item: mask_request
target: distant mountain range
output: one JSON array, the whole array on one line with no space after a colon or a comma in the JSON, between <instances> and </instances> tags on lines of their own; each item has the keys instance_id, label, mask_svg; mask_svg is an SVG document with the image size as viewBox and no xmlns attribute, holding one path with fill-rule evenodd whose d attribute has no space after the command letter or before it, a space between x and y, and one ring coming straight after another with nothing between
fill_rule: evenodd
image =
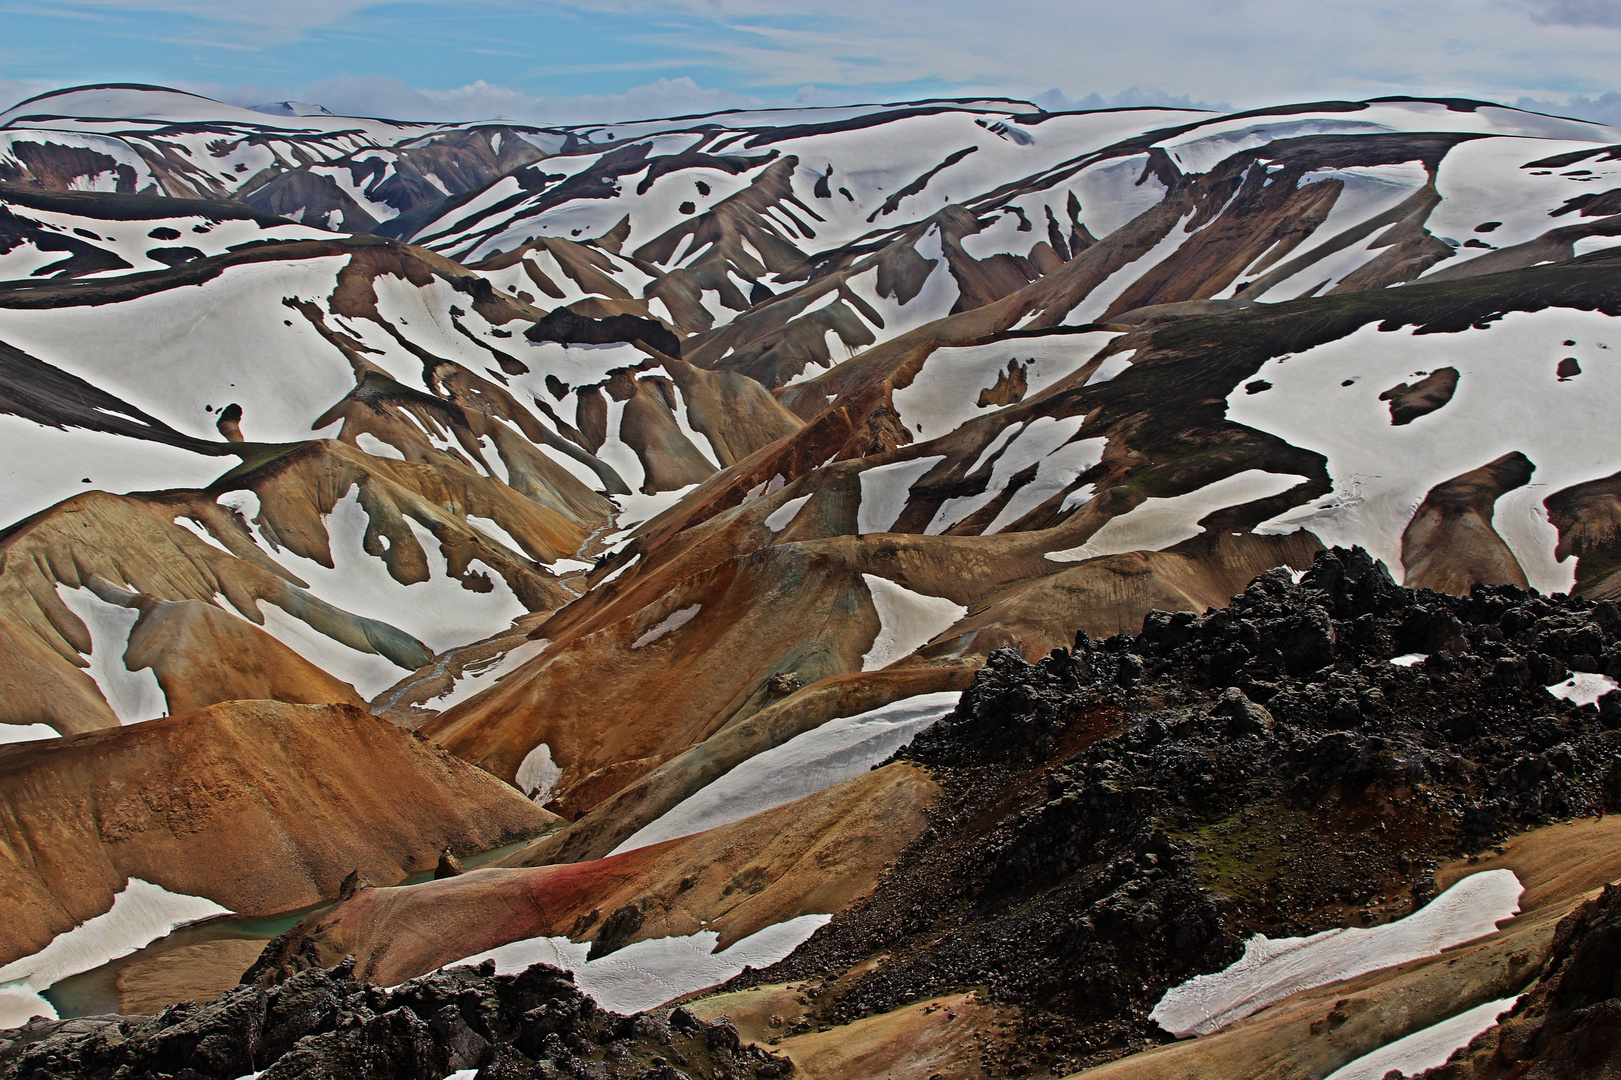
<instances>
[{"instance_id":1,"label":"distant mountain range","mask_svg":"<svg viewBox=\"0 0 1621 1080\"><path fill-rule=\"evenodd\" d=\"M1233 1075L1228 1057L1124 1057L1166 1037L1147 1016L1169 985L1226 965L1250 931L1279 937L1406 915L1447 877L1447 860L1620 799L1603 695L1621 671L1621 130L1474 101L1389 98L1220 114L1155 108L1056 113L1002 98L747 112L580 126L395 122L286 101L244 109L161 87L111 84L46 93L0 113L0 687L0 874L27 886L0 898L0 1023L15 1024L104 984L101 1012L208 996L237 980L274 917L327 902L257 963L261 983L358 955L357 975L388 986L470 956L561 962L606 1006L646 1007L622 988L665 980L663 1002L789 958L724 1001L745 1040L776 1041L808 1076L1055 1075L1120 1057L1100 1075ZM1499 711L1479 739L1516 739L1544 711L1562 734L1514 751L1434 742L1437 721L1340 748L1395 764L1332 781L1355 825L1314 826L1330 781L1251 794L1275 810L1207 805L1178 832L1165 808L1127 853L1092 818L1041 834L1043 869L980 858L1024 838L1088 750L1162 707L1216 722L1367 736L1452 707ZM1290 1052L1256 1075L1319 1077L1436 1019L1521 991L1531 968L1478 978L1397 1019L1398 981L1358 984L1378 1011L1313 1043L1246 1021ZM100 945L48 980L37 957L116 905L131 883L228 907L234 930L182 930L127 961ZM1009 874L1078 959L1042 983L997 974L1022 941L933 961L931 935L971 935L997 924L984 874ZM1563 834L1540 833L1548 865L1513 864L1543 933L1620 871ZM1275 636L1240 630L1192 659L1154 660L1153 634L1225 606L1259 577L1287 594ZM1101 880L1199 859L1197 918L1091 916ZM1368 853L1369 879L1313 894L1284 880L1315 847L1360 844L1376 825L1403 843ZM1557 802L1499 798L1479 770L1544 769L1580 780ZM1021 724L1050 727L1014 764L984 756ZM1266 765L1316 776L1282 734ZM496 874L440 863L501 847ZM1291 659L1316 620L1328 629L1317 661ZM1355 611L1343 575L1389 585ZM1185 960L1121 960L1184 939ZM1210 856L1278 869L1259 885ZM1081 802L1112 780L1090 757ZM174 924L157 900L143 947Z\"/></svg>"}]
</instances>

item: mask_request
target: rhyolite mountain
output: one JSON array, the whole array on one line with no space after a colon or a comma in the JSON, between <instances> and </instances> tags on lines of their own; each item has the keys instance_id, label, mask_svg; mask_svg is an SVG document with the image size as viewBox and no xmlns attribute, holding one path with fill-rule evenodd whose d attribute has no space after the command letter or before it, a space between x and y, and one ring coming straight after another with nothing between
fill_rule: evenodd
<instances>
[{"instance_id":1,"label":"rhyolite mountain","mask_svg":"<svg viewBox=\"0 0 1621 1080\"><path fill-rule=\"evenodd\" d=\"M1614 993L1580 972L1611 962L1614 897L1590 900L1621 871L1611 822L1559 823L1621 804L1615 685L1621 654L1621 130L1464 99L1327 101L1226 115L1164 108L1052 113L1002 98L750 112L575 127L353 119L292 102L249 111L165 88L115 84L47 93L0 113L0 734L0 876L0 1006L15 1025L46 1001L79 1012L37 958L110 924L129 882L228 908L238 919L182 930L103 970L108 1008L131 1014L198 998L166 1020L0 1032L0 1070L153 1068L234 1077L238 1051L192 1060L163 1040L203 1039L339 964L311 1044L266 1075L343 1075L351 1028L410 1045L415 1074L626 1075L779 1068L751 1054L657 1054L668 1018L622 1030L571 1001L548 1033L513 1026L508 979L539 959L573 969L587 993L632 1011L692 994L692 1032L723 1014L811 1076L1113 1075L1318 1077L1468 1007L1526 992L1516 1016L1447 1075L1611 1075L1621 1054L1600 1036ZM1466 955L1303 992L1217 1034L1175 1044L1147 1016L1169 987L1237 961L1245 939L1390 923L1486 865L1515 870L1523 913ZM406 1000L414 978L490 957L459 1027Z\"/></svg>"}]
</instances>

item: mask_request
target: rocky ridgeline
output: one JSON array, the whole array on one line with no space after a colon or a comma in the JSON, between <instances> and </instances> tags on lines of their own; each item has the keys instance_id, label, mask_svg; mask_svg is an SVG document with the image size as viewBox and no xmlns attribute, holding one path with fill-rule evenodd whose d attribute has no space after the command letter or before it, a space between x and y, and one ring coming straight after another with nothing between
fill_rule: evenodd
<instances>
[{"instance_id":1,"label":"rocky ridgeline","mask_svg":"<svg viewBox=\"0 0 1621 1080\"><path fill-rule=\"evenodd\" d=\"M1573 671L1621 673L1621 606L1502 587L1478 588L1465 598L1400 587L1361 549L1324 551L1298 582L1287 568L1264 573L1223 611L1149 614L1140 635L1088 640L1029 665L1010 649L993 654L956 710L894 756L928 765L948 792L931 830L908 851L871 899L840 916L783 965L748 980L819 976L833 988L821 996L825 1020L835 1022L948 991L978 986L1025 1013L1023 1037L1007 1042L997 1068L1013 1075L1035 1067L1077 1068L1165 1038L1145 1017L1168 986L1235 961L1252 931L1276 936L1400 918L1433 896L1436 861L1481 850L1506 832L1621 804L1621 693L1581 708L1546 691ZM837 976L879 950L891 959L871 973ZM1409 652L1429 655L1409 668L1389 661Z\"/></svg>"},{"instance_id":2,"label":"rocky ridgeline","mask_svg":"<svg viewBox=\"0 0 1621 1080\"><path fill-rule=\"evenodd\" d=\"M354 980L350 962L333 969L301 972L278 986L242 985L203 1007L190 1003L170 1007L155 1017L96 1017L35 1023L0 1034L0 1079L37 1080L50 1078L228 1080L262 1071L261 1080L437 1080L459 1069L477 1069L480 1080L519 1080L569 1078L658 1080L767 1078L790 1075L792 1063L740 1042L736 1029L724 1019L707 1023L681 1007L628 1017L605 1012L574 986L571 974L542 964L512 976L495 976L493 964L439 971L391 990Z\"/></svg>"}]
</instances>

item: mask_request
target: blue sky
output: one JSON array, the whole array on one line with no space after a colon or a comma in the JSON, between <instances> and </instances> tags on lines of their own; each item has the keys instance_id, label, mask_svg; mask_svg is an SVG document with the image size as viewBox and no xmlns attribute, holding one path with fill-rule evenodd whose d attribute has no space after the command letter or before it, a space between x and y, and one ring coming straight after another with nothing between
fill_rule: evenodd
<instances>
[{"instance_id":1,"label":"blue sky","mask_svg":"<svg viewBox=\"0 0 1621 1080\"><path fill-rule=\"evenodd\" d=\"M973 94L1037 97L1047 106L1200 102L1245 107L1295 100L1400 93L1479 96L1621 122L1621 0L1072 0L823 0L602 0L592 3L551 0L395 0L0 0L0 96L10 100L64 85L129 80L179 86L245 105L287 98L316 101L337 111L412 118L466 119L499 115L532 120L601 120L778 103L816 104Z\"/></svg>"}]
</instances>

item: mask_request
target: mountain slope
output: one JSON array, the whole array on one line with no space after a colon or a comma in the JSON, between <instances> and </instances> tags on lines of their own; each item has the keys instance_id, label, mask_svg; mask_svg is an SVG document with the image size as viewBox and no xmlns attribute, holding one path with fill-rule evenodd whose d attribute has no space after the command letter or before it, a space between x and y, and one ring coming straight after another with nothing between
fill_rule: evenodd
<instances>
[{"instance_id":1,"label":"mountain slope","mask_svg":"<svg viewBox=\"0 0 1621 1080\"><path fill-rule=\"evenodd\" d=\"M1229 115L1154 108L1052 114L1006 99L732 113L606 125L412 124L289 108L255 112L156 87L107 85L43 94L0 115L0 734L47 774L60 747L201 725L197 715L374 715L432 741L523 805L538 833L493 869L415 885L391 835L334 819L347 844L285 908L336 898L343 861L376 884L309 918L260 965L265 979L356 953L361 974L392 982L480 952L575 962L587 987L620 948L671 965L670 988L726 979L728 947L795 950L773 976L829 986L800 1032L759 1023L787 1045L817 1024L924 1040L907 1002L969 993L1018 1038L955 1041L950 1075L1101 1063L1162 1038L1146 1021L1156 992L1232 960L1241 932L1294 933L1400 917L1423 900L1428 865L1618 798L1607 769L1614 654L1621 283L1621 131L1480 102L1399 98L1304 103ZM1110 810L1108 792L1206 783L1189 763L1213 752L1254 765L1230 790L1250 808L1163 799ZM291 728L290 791L327 783L334 734ZM1374 770L1296 789L1306 743ZM1194 717L1226 739L1137 746L1136 726ZM1491 715L1494 734L1436 732L1431 693ZM1291 1048L1276 1075L1317 1075L1348 1061L1349 1034L1329 1054ZM1377 1049L1402 1026L1383 1013L1354 1027L1359 1053ZM459 780L435 772L422 805L467 807ZM1193 659L1174 652L1191 626L1228 636ZM463 856L518 836L447 835ZM46 801L16 800L21 829L51 817ZM1346 822L1302 823L1336 799L1355 810ZM1402 1002L1406 984L1373 979L1372 998ZM1196 1071L1228 1059L1165 1048ZM804 1061L838 1059L826 1040L802 1044ZM1039 940L1016 973L991 962ZM1296 879L1309 858L1333 890Z\"/></svg>"}]
</instances>

